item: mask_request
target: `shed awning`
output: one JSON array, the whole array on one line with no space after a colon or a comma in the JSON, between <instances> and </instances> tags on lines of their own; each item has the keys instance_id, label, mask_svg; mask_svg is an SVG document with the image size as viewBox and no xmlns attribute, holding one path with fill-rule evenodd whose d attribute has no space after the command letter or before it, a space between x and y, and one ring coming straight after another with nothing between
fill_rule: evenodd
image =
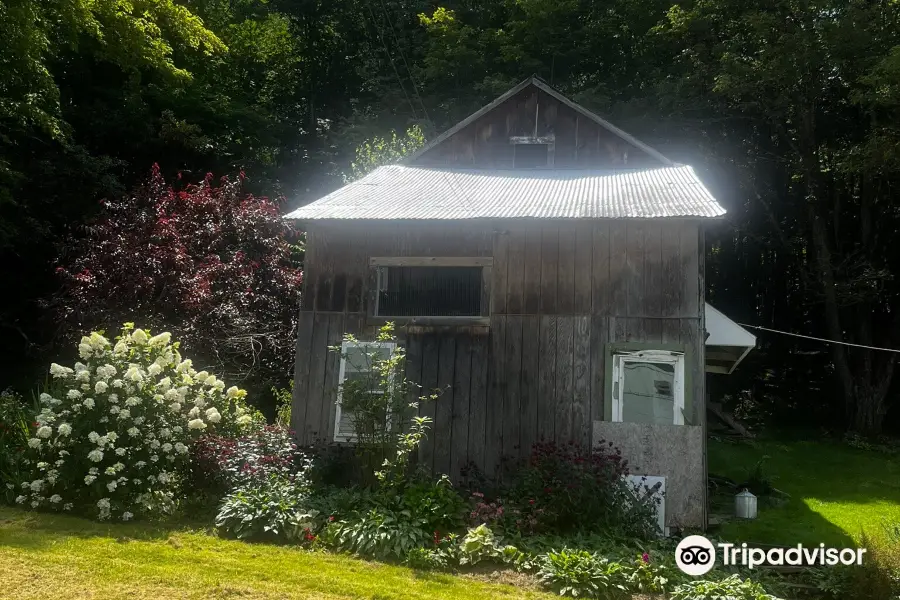
<instances>
[{"instance_id":1,"label":"shed awning","mask_svg":"<svg viewBox=\"0 0 900 600\"><path fill-rule=\"evenodd\" d=\"M706 329L709 335L706 341L706 372L715 373L730 374L743 359L756 345L756 337L713 307L708 302L705 306L705 313Z\"/></svg>"}]
</instances>

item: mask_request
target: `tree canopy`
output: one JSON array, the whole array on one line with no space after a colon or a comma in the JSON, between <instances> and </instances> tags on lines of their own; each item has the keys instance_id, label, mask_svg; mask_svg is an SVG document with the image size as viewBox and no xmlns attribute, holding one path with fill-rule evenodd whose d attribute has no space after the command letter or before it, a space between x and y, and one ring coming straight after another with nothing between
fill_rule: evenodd
<instances>
[{"instance_id":1,"label":"tree canopy","mask_svg":"<svg viewBox=\"0 0 900 600\"><path fill-rule=\"evenodd\" d=\"M0 12L0 249L5 277L18 283L0 305L0 325L16 342L7 348L13 375L60 341L45 299L58 292L57 256L103 209L99 200L122 198L158 162L161 175L200 183L207 172L235 176L243 170L245 192L288 199L294 208L422 143L533 73L674 160L693 165L729 211L726 222L707 232L708 297L715 306L742 322L865 346L900 348L899 254L891 243L899 223L894 191L900 171L900 3L890 0L514 0L425 2L414 0L6 0ZM714 392L764 418L845 427L871 433L900 425L894 353L760 334L761 346L728 381L711 380Z\"/></svg>"}]
</instances>

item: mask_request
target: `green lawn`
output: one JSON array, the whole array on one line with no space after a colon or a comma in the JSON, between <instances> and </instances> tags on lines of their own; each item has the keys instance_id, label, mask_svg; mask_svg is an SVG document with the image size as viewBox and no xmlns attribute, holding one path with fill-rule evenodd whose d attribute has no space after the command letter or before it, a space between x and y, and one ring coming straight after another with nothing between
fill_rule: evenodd
<instances>
[{"instance_id":1,"label":"green lawn","mask_svg":"<svg viewBox=\"0 0 900 600\"><path fill-rule=\"evenodd\" d=\"M836 545L850 544L864 530L880 534L885 519L900 523L900 459L882 454L859 450L838 443L761 440L748 445L709 441L709 473L741 481L758 460L767 455L764 471L772 480L774 487L792 496L783 506L771 507L761 504L758 519L754 521L730 521L721 528L721 536L730 540L793 545L798 543ZM725 498L727 508L733 511L733 499Z\"/></svg>"},{"instance_id":2,"label":"green lawn","mask_svg":"<svg viewBox=\"0 0 900 600\"><path fill-rule=\"evenodd\" d=\"M154 527L136 524L101 524L70 517L31 513L0 507L0 597L12 599L55 598L127 598L131 600L174 598L306 598L329 599L359 598L380 599L420 598L424 599L551 598L556 596L529 590L526 586L483 582L470 578L424 572L345 557L270 545L257 545L227 540L181 528Z\"/></svg>"}]
</instances>

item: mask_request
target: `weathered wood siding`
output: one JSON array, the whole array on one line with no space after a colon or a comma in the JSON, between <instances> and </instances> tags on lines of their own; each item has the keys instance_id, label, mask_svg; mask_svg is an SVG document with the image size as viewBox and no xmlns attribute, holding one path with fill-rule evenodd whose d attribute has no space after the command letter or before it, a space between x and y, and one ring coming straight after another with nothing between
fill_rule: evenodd
<instances>
[{"instance_id":1,"label":"weathered wood siding","mask_svg":"<svg viewBox=\"0 0 900 600\"><path fill-rule=\"evenodd\" d=\"M622 139L594 121L536 87L531 86L509 99L425 153L417 159L415 164L503 169L513 168L514 147L510 142L511 137L554 137L553 166L560 168L637 168L660 165L659 161Z\"/></svg>"},{"instance_id":2,"label":"weathered wood siding","mask_svg":"<svg viewBox=\"0 0 900 600\"><path fill-rule=\"evenodd\" d=\"M612 341L682 343L691 349L692 411L690 423L701 426L705 415L702 254L702 233L696 221L655 221L550 222L500 225L468 223L317 225L308 232L303 306L300 317L295 379L293 423L302 444L332 438L338 367L336 355L326 350L348 332L364 334L374 329L365 325L370 279L369 256L493 256L490 327L398 330L408 350L408 376L428 388L445 388L440 400L425 409L435 422L421 458L437 470L456 476L460 467L470 458L489 473L496 473L504 456L523 456L539 437L592 444L593 422L602 420L608 395L605 364L606 345Z\"/></svg>"}]
</instances>

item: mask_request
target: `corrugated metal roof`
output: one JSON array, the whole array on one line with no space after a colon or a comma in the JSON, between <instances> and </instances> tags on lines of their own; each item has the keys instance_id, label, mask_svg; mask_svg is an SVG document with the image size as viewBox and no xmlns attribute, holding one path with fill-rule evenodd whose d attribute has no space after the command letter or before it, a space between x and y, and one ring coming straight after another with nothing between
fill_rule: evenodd
<instances>
[{"instance_id":1,"label":"corrugated metal roof","mask_svg":"<svg viewBox=\"0 0 900 600\"><path fill-rule=\"evenodd\" d=\"M314 220L330 219L427 220L550 218L579 219L612 218L718 217L726 213L688 165L641 170L604 171L588 170L489 170L432 168L390 165L378 168L363 178L287 215L291 219Z\"/></svg>"}]
</instances>

